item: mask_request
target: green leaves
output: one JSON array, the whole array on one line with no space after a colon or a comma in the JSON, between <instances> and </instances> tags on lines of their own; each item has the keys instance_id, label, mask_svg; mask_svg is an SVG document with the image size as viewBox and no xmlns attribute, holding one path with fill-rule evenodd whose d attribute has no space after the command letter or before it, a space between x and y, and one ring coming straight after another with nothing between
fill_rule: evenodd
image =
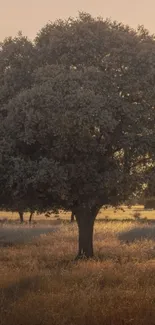
<instances>
[{"instance_id":1,"label":"green leaves","mask_svg":"<svg viewBox=\"0 0 155 325\"><path fill-rule=\"evenodd\" d=\"M154 37L149 35L143 30L134 31L128 27L111 21L93 18L89 15L81 13L78 18L49 24L43 28L36 38L35 43L31 44L24 36L7 40L3 43L1 55L3 59L0 68L2 72L1 85L2 93L1 102L5 115L0 133L2 165L6 175L0 175L3 182L5 191L13 198L10 204L18 200L20 205L31 208L41 210L62 207L66 209L83 204L113 204L117 205L135 192L141 189L144 182L146 168L139 168L139 161L144 157L154 158L154 129L155 113L153 108L155 95L154 85L155 73L155 46Z\"/></svg>"},{"instance_id":2,"label":"green leaves","mask_svg":"<svg viewBox=\"0 0 155 325\"><path fill-rule=\"evenodd\" d=\"M0 102L1 106L6 103L7 103L9 99L13 98L20 90L31 87L31 82L32 73L36 66L36 58L35 49L31 41L30 41L20 33L17 37L13 38L10 37L5 39L1 44L0 59L0 89L1 87L0 96Z\"/></svg>"}]
</instances>

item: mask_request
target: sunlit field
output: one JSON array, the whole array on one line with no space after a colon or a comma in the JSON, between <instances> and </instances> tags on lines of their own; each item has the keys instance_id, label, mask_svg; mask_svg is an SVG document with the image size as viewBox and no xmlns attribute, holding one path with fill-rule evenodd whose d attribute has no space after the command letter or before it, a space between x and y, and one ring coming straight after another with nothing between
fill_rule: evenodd
<instances>
[{"instance_id":1,"label":"sunlit field","mask_svg":"<svg viewBox=\"0 0 155 325\"><path fill-rule=\"evenodd\" d=\"M145 210L143 206L138 205L130 208L128 208L125 206L121 206L121 208L116 210L114 208L110 207L107 209L102 208L99 213L97 219L100 220L115 220L113 219L120 220L126 220L130 221L135 220L135 215L136 213L140 214L138 218L139 219L146 219L150 220L154 219L155 221L155 210ZM43 221L43 223L53 224L55 223L57 224L61 222L56 222L56 220L59 221L65 221L70 220L71 213L69 212L59 211L59 214L55 214L53 213L50 218L46 218L44 214L37 214L35 213L33 217L33 221L39 223ZM0 211L0 221L6 219L9 221L16 221L20 218L17 212ZM27 222L29 218L30 214L31 213L25 213L24 216L24 220Z\"/></svg>"},{"instance_id":2,"label":"sunlit field","mask_svg":"<svg viewBox=\"0 0 155 325\"><path fill-rule=\"evenodd\" d=\"M43 215L33 217L38 223L29 227L35 229L41 228L40 221L49 222L49 228L37 237L22 243L13 243L9 245L2 245L3 239L3 230L10 227L18 227L25 230L30 229L27 224L21 226L8 223L0 225L1 242L0 249L0 325L49 325L97 325L101 324L112 325L132 324L137 325L155 325L155 211L143 211L141 206L130 209L125 208L125 212L119 210L115 212L111 209L101 211L95 225L94 240L95 256L94 260L74 262L74 258L77 251L77 228L76 223L65 222L70 218L70 213L66 214L61 213L58 217L53 216L47 220ZM2 212L0 218L17 219L19 215L14 215ZM138 218L133 217L138 210ZM56 217L60 223L55 225Z\"/></svg>"}]
</instances>

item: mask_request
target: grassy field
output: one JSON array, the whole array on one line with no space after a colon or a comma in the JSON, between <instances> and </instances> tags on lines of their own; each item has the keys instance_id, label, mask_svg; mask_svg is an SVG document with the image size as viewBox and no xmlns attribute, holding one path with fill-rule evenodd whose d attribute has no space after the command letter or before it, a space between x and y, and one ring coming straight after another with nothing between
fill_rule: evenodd
<instances>
[{"instance_id":1,"label":"grassy field","mask_svg":"<svg viewBox=\"0 0 155 325\"><path fill-rule=\"evenodd\" d=\"M99 220L103 219L104 220L108 219L109 220L115 220L113 219L120 220L125 220L130 221L135 220L135 213L139 212L140 216L140 220L141 219L155 220L155 211L153 210L145 210L143 206L135 206L130 209L125 206L122 206L121 209L115 210L114 208L102 209L100 211L97 218ZM34 214L33 219L34 221L39 222L43 221L44 223L46 222L49 224L53 224L55 220L56 221L69 220L72 212L68 212L60 211L58 215L53 214L52 213L50 218L46 218L44 214ZM14 221L19 220L19 216L17 212L0 211L0 220L7 219L11 221ZM28 221L30 213L25 213L24 216L25 221Z\"/></svg>"},{"instance_id":2,"label":"grassy field","mask_svg":"<svg viewBox=\"0 0 155 325\"><path fill-rule=\"evenodd\" d=\"M76 224L64 223L57 226L57 231L43 234L29 243L12 245L7 247L0 247L0 325L81 325L124 325L128 324L141 325L155 325L155 222L155 211L142 211L140 206L132 209L126 209L124 213L120 211L114 212L110 209L101 212L95 225L94 242L96 256L94 260L76 262L72 261L77 252L77 229ZM135 210L140 212L140 220L134 219ZM61 219L69 218L69 214L60 215ZM43 216L39 216L41 221ZM9 227L4 225L0 227Z\"/></svg>"}]
</instances>

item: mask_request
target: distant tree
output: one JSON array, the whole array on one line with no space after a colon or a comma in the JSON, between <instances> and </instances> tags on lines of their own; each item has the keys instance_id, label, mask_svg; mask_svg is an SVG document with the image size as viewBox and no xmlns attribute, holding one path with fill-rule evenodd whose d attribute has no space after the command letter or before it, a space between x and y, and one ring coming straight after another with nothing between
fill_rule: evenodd
<instances>
[{"instance_id":1,"label":"distant tree","mask_svg":"<svg viewBox=\"0 0 155 325\"><path fill-rule=\"evenodd\" d=\"M27 37L23 36L20 31L16 37L7 37L4 41L0 43L0 106L1 118L3 119L6 117L7 113L4 107L9 101L11 99L15 97L21 90L26 89L31 87L33 78L33 70L37 67L36 60L36 52L35 48L33 44ZM17 199L15 204L13 196L12 198L12 191L9 191L8 195L4 194L5 196L5 201L3 196L2 200L1 208L8 209L19 212L20 222L23 223L24 219L25 204L21 206L21 198ZM3 139L5 139L5 134L3 134Z\"/></svg>"},{"instance_id":2,"label":"distant tree","mask_svg":"<svg viewBox=\"0 0 155 325\"><path fill-rule=\"evenodd\" d=\"M75 213L73 211L71 214L71 222L74 222L75 221L74 217L75 219Z\"/></svg>"},{"instance_id":3,"label":"distant tree","mask_svg":"<svg viewBox=\"0 0 155 325\"><path fill-rule=\"evenodd\" d=\"M34 211L31 211L30 214L29 219L29 223L33 222L32 221L32 219L34 212Z\"/></svg>"},{"instance_id":4,"label":"distant tree","mask_svg":"<svg viewBox=\"0 0 155 325\"><path fill-rule=\"evenodd\" d=\"M147 209L155 209L155 168L153 165L150 171L149 170L148 177L147 182L146 182L144 191L143 196L144 207Z\"/></svg>"},{"instance_id":5,"label":"distant tree","mask_svg":"<svg viewBox=\"0 0 155 325\"><path fill-rule=\"evenodd\" d=\"M133 193L140 191L146 179L146 172L154 158L154 126L155 112L153 107L155 98L154 84L155 70L155 44L154 37L149 35L141 26L137 32L128 27L107 20L95 19L86 14L80 14L79 18L47 25L40 33L35 40L35 47L38 57L38 68L33 74L33 84L31 88L22 91L5 106L6 116L3 122L0 139L1 167L6 172L0 174L3 181L4 193L9 193L14 202L18 202L35 211L50 211L55 208L75 211L79 232L79 244L78 257L93 257L93 228L95 219L101 207L110 204L116 206L131 197ZM5 140L1 135L5 134Z\"/></svg>"}]
</instances>

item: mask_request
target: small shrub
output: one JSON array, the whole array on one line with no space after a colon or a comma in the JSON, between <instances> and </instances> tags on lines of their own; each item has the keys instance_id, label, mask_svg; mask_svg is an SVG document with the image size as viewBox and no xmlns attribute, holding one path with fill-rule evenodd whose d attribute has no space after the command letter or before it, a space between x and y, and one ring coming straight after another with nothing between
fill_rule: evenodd
<instances>
[{"instance_id":1,"label":"small shrub","mask_svg":"<svg viewBox=\"0 0 155 325\"><path fill-rule=\"evenodd\" d=\"M133 216L135 219L136 220L140 220L141 213L137 211L133 214Z\"/></svg>"}]
</instances>

